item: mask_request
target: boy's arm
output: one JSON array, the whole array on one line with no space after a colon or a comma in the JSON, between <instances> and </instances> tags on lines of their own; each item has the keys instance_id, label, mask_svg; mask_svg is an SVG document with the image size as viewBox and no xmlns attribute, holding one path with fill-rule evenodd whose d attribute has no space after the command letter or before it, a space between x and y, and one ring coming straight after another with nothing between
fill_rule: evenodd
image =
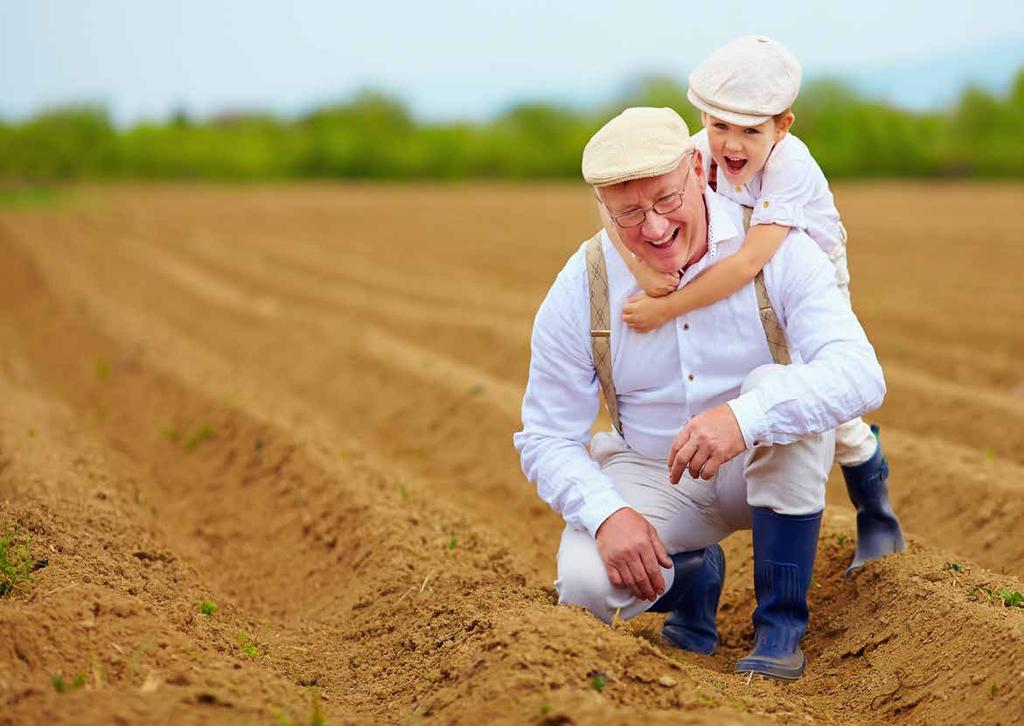
<instances>
[{"instance_id":1,"label":"boy's arm","mask_svg":"<svg viewBox=\"0 0 1024 726\"><path fill-rule=\"evenodd\" d=\"M679 273L662 273L653 269L634 256L623 244L617 232L617 226L611 219L607 211L603 206L599 205L601 218L605 229L614 246L641 288L650 296L659 297L667 295L677 288L679 280Z\"/></svg>"},{"instance_id":2,"label":"boy's arm","mask_svg":"<svg viewBox=\"0 0 1024 726\"><path fill-rule=\"evenodd\" d=\"M657 328L674 318L726 298L753 280L776 252L790 231L789 227L773 224L751 226L740 251L713 266L704 273L685 286L664 297L658 298L638 295L629 299L623 309L623 319L633 329L644 332Z\"/></svg>"}]
</instances>

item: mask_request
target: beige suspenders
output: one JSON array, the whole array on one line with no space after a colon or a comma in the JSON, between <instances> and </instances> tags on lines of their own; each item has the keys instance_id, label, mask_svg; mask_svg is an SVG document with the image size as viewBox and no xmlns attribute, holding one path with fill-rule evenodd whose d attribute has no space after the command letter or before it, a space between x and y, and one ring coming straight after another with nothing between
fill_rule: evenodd
<instances>
[{"instance_id":1,"label":"beige suspenders","mask_svg":"<svg viewBox=\"0 0 1024 726\"><path fill-rule=\"evenodd\" d=\"M756 297L758 302L759 314L773 361L777 364L789 365L791 360L784 332L767 294L764 278L763 268L755 277L754 282ZM749 207L743 206L743 231L748 231L753 209Z\"/></svg>"},{"instance_id":2,"label":"beige suspenders","mask_svg":"<svg viewBox=\"0 0 1024 726\"><path fill-rule=\"evenodd\" d=\"M590 297L590 315L592 355L605 402L615 429L622 436L622 430L618 410L617 398L612 377L611 347L610 343L611 329L609 290L606 263L602 248L601 234L599 232L587 242L585 251Z\"/></svg>"},{"instance_id":3,"label":"beige suspenders","mask_svg":"<svg viewBox=\"0 0 1024 726\"><path fill-rule=\"evenodd\" d=\"M589 287L592 354L595 367L605 402L615 429L622 436L622 429L612 374L611 345L611 327L609 289L606 265L600 231L586 243L585 253ZM756 276L754 282L760 317L773 361L778 364L789 365L791 360L784 332L767 294L762 269ZM745 232L749 225L752 209L744 207L743 225Z\"/></svg>"}]
</instances>

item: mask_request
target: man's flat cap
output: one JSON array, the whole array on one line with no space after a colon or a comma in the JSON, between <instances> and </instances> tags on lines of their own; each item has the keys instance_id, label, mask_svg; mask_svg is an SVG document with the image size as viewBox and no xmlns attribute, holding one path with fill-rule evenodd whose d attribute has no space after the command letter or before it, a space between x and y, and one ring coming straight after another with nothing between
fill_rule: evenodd
<instances>
[{"instance_id":1,"label":"man's flat cap","mask_svg":"<svg viewBox=\"0 0 1024 726\"><path fill-rule=\"evenodd\" d=\"M588 142L583 152L582 171L585 181L591 185L601 187L637 179L659 176L677 168L684 156L694 148L686 123L677 112L669 108L634 107L628 108L605 124Z\"/></svg>"}]
</instances>

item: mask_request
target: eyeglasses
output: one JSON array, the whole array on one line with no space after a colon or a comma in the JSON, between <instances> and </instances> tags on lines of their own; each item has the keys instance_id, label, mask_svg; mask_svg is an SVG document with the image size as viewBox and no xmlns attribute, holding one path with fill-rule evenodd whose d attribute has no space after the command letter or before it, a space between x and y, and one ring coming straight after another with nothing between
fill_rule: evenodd
<instances>
[{"instance_id":1,"label":"eyeglasses","mask_svg":"<svg viewBox=\"0 0 1024 726\"><path fill-rule=\"evenodd\" d=\"M686 188L692 165L687 162L687 170L681 191L666 195L656 200L650 207L632 210L611 217L619 227L626 229L635 227L644 223L647 212L652 210L658 214L665 215L674 211L682 205Z\"/></svg>"}]
</instances>

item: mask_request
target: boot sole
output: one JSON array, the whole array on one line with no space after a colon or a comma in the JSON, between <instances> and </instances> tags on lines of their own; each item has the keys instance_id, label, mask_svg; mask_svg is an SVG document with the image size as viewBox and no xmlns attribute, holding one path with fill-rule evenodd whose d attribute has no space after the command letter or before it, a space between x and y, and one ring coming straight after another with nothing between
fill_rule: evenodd
<instances>
[{"instance_id":1,"label":"boot sole","mask_svg":"<svg viewBox=\"0 0 1024 726\"><path fill-rule=\"evenodd\" d=\"M790 682L798 680L804 674L806 667L806 657L802 662L798 668L788 668L772 665L763 661L751 663L738 662L735 669L735 673L740 674L747 674L752 673L769 679Z\"/></svg>"}]
</instances>

